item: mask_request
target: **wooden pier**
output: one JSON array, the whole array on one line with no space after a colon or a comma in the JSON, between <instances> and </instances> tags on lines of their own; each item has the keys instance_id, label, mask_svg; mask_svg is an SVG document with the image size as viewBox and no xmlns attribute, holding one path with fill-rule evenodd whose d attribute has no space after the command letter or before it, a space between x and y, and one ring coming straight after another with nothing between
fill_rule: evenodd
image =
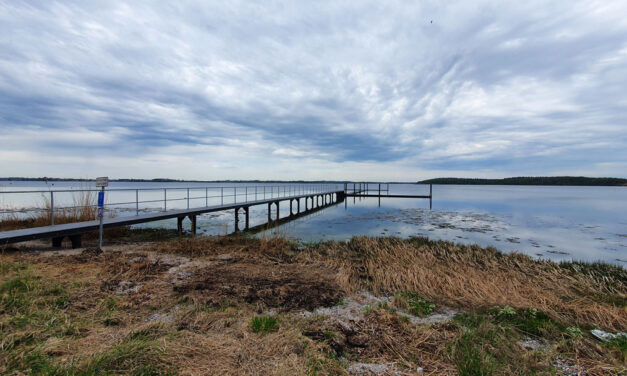
<instances>
[{"instance_id":1,"label":"wooden pier","mask_svg":"<svg viewBox=\"0 0 627 376\"><path fill-rule=\"evenodd\" d=\"M289 215L294 216L302 214L344 201L346 196L344 191L331 190L327 191L272 198L188 209L174 210L130 216L124 216L104 219L103 224L104 229L157 221L166 219L177 218L178 233L182 233L184 219L188 217L191 221L191 233L196 234L196 217L206 213L230 210L234 210L235 220L235 232L240 231L240 212L244 213L244 230L250 229L249 212L251 206L267 205L268 211L268 223L272 224L280 220L280 202L289 202ZM55 225L0 232L0 246L32 240L52 238L52 245L56 247L61 246L62 241L66 236L70 239L73 248L81 247L81 235L90 232L99 230L99 220ZM301 199L305 199L304 210L301 211ZM272 206L276 207L274 219L272 217Z\"/></svg>"},{"instance_id":2,"label":"wooden pier","mask_svg":"<svg viewBox=\"0 0 627 376\"><path fill-rule=\"evenodd\" d=\"M140 214L138 194L136 189L136 216L123 216L103 219L103 228L105 229L176 218L178 233L182 234L185 217L191 220L191 233L196 235L197 225L197 216L207 213L230 210L234 210L234 231L250 230L250 206L267 205L267 223L254 227L273 225L281 223L280 213L281 203L285 204L289 203L289 215L286 219L292 219L341 202L346 202L346 197L361 198L378 198L380 203L381 198L409 198L428 199L432 208L432 185L429 186L429 195L390 194L389 184L373 183L345 183L343 190L334 189L328 190L321 189L315 192L305 192L301 189L295 190L293 195L288 194L283 196L266 198L265 187L263 193L263 199L257 199L257 188L253 193L256 200L237 202L237 189L233 195L235 202L224 204L224 193L222 188L218 188L221 192L219 205L208 206L208 200L207 187L205 191L205 207L190 208L190 188L182 188L187 190L187 209L167 210L167 193L164 189L163 211ZM51 225L39 227L0 232L0 246L32 240L51 238L53 247L60 247L64 238L69 238L73 248L81 247L81 235L90 232L99 230L100 220L54 225L54 211L51 209ZM240 225L240 214L243 214L243 230ZM248 188L244 186L247 199L249 195ZM54 191L50 191L50 195L52 200ZM304 205L300 204L304 199Z\"/></svg>"}]
</instances>

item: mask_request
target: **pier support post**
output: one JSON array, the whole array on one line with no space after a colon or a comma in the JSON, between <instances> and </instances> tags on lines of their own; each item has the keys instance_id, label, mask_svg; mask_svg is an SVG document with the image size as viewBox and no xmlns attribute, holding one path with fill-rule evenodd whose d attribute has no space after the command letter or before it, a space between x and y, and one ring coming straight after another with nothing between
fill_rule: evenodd
<instances>
[{"instance_id":1,"label":"pier support post","mask_svg":"<svg viewBox=\"0 0 627 376\"><path fill-rule=\"evenodd\" d=\"M249 228L249 207L246 207L244 208L245 212L245 230L248 230Z\"/></svg>"},{"instance_id":2,"label":"pier support post","mask_svg":"<svg viewBox=\"0 0 627 376\"><path fill-rule=\"evenodd\" d=\"M297 214L300 214L300 198L299 198L295 201L297 201Z\"/></svg>"},{"instance_id":3,"label":"pier support post","mask_svg":"<svg viewBox=\"0 0 627 376\"><path fill-rule=\"evenodd\" d=\"M82 246L82 241L80 233L79 235L74 235L69 237L70 240L72 245L72 249L81 248Z\"/></svg>"},{"instance_id":4,"label":"pier support post","mask_svg":"<svg viewBox=\"0 0 627 376\"><path fill-rule=\"evenodd\" d=\"M290 212L289 216L292 216L293 214L293 199L291 199L289 200L290 204Z\"/></svg>"},{"instance_id":5,"label":"pier support post","mask_svg":"<svg viewBox=\"0 0 627 376\"><path fill-rule=\"evenodd\" d=\"M183 229L183 223L184 217L177 217L177 232L179 236L182 235Z\"/></svg>"},{"instance_id":6,"label":"pier support post","mask_svg":"<svg viewBox=\"0 0 627 376\"><path fill-rule=\"evenodd\" d=\"M275 202L276 206L276 221L278 222L280 218L279 205L279 201L277 201Z\"/></svg>"},{"instance_id":7,"label":"pier support post","mask_svg":"<svg viewBox=\"0 0 627 376\"><path fill-rule=\"evenodd\" d=\"M190 215L191 225L191 231L193 235L196 235L197 231L197 217L196 215L192 215L191 217Z\"/></svg>"},{"instance_id":8,"label":"pier support post","mask_svg":"<svg viewBox=\"0 0 627 376\"><path fill-rule=\"evenodd\" d=\"M53 238L52 239L52 247L56 247L57 248L62 246L63 237L55 237Z\"/></svg>"},{"instance_id":9,"label":"pier support post","mask_svg":"<svg viewBox=\"0 0 627 376\"><path fill-rule=\"evenodd\" d=\"M238 232L239 230L239 215L238 217L239 211L239 207L236 207L234 210L234 232Z\"/></svg>"},{"instance_id":10,"label":"pier support post","mask_svg":"<svg viewBox=\"0 0 627 376\"><path fill-rule=\"evenodd\" d=\"M271 223L272 219L271 221L271 208L272 204L270 202L266 205L268 206L268 211L267 209L268 213L268 224Z\"/></svg>"}]
</instances>

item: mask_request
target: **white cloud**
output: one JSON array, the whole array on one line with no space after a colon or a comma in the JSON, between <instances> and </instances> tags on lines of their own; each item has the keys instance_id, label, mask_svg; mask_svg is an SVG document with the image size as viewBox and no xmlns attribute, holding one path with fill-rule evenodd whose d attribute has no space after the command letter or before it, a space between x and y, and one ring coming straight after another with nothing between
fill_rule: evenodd
<instances>
[{"instance_id":1,"label":"white cloud","mask_svg":"<svg viewBox=\"0 0 627 376\"><path fill-rule=\"evenodd\" d=\"M520 3L464 2L258 3L239 1L224 3L189 2L173 5L150 2L38 1L29 3L0 2L0 134L4 145L1 175L99 175L84 161L104 154L112 157L94 162L99 169L113 170L112 176L161 176L168 174L190 178L323 178L327 176L414 180L415 175L509 175L580 171L596 176L601 165L605 174L626 176L621 167L626 163L627 79L627 4L619 2L530 2Z\"/></svg>"}]
</instances>

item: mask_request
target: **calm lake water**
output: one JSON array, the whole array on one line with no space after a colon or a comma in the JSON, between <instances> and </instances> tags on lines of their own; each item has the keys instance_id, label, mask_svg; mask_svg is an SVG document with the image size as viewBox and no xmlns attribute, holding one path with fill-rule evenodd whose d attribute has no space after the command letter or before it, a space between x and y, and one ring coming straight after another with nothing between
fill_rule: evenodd
<instances>
[{"instance_id":1,"label":"calm lake water","mask_svg":"<svg viewBox=\"0 0 627 376\"><path fill-rule=\"evenodd\" d=\"M424 236L461 243L495 247L504 251L518 251L539 258L558 260L601 260L627 266L627 187L574 187L434 185L433 190L433 208L429 210L429 201L424 199L366 198L349 198L345 202L284 224L268 232L306 241L327 240L344 240L356 235L409 237ZM265 188L267 197L291 185L269 184L262 188L262 184L152 183L114 183L110 188L192 187L190 194L190 207L217 204L219 200L232 200L233 187L222 191L226 197L220 198L220 186L237 187L238 201L243 200L246 191L251 201L256 184L258 199ZM199 231L209 234L225 234L233 231L233 211L202 215L199 219ZM85 183L67 182L54 182L54 186L40 182L0 182L1 191L20 190L82 188L88 187ZM39 206L43 199L41 194L0 194L0 206L17 208ZM135 191L112 192L107 195L107 202L130 202L119 206L118 215L136 215ZM163 190L141 191L140 201L155 201L140 205L140 211L162 210ZM390 194L428 194L428 186L409 184L390 184ZM167 191L168 199L178 199L168 203L168 209L186 207L187 189ZM267 218L266 206L251 207L251 225L263 224ZM140 225L144 227L176 227L175 219ZM71 202L70 194L55 194L55 202ZM281 209L281 218L289 215L285 203Z\"/></svg>"}]
</instances>

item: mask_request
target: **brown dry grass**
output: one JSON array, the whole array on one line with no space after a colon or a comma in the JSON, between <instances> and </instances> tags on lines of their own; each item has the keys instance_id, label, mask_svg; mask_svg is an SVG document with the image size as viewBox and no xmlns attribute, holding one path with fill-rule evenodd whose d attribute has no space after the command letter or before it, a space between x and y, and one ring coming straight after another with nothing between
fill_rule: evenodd
<instances>
[{"instance_id":1,"label":"brown dry grass","mask_svg":"<svg viewBox=\"0 0 627 376\"><path fill-rule=\"evenodd\" d=\"M414 374L418 366L427 374L459 375L458 357L463 356L463 340L470 330L482 352L494 357L494 375L552 374L554 370L550 363L556 353L587 369L590 375L617 375L626 370L619 359L588 336L574 341L558 333L545 339L552 344L545 352L527 352L517 343L522 334L487 315L472 312L494 305L542 309L564 325L596 326L624 331L626 280L617 270L575 264L566 266L534 261L519 255L503 255L495 251L416 239L411 240L356 238L347 243L329 242L303 248L284 239L258 239L234 236L215 238L187 238L111 247L103 254L60 255L17 253L0 255L0 374L79 374L83 373L217 375L345 375L350 362L375 362L391 364L406 374ZM290 297L290 287L299 282L335 283L337 291L369 290L381 294L414 291L433 302L465 308L480 323L471 328L462 320L425 327L412 325L386 306L372 309L363 322L351 323L353 332L345 333L320 317L301 317L298 312L307 302L265 299L272 296ZM273 311L280 323L277 332L254 334L248 325L253 317ZM183 255L197 263L181 285L169 269L184 261ZM118 293L123 285L139 286L136 292ZM313 284L309 293L322 294Z\"/></svg>"},{"instance_id":2,"label":"brown dry grass","mask_svg":"<svg viewBox=\"0 0 627 376\"><path fill-rule=\"evenodd\" d=\"M533 308L545 311L554 319L560 322L587 326L592 325L607 330L622 331L627 327L627 271L619 267L600 265L598 270L593 267L584 267L577 271L577 264L567 267L545 261L536 261L522 254L504 254L492 249L486 249L476 246L457 245L449 242L431 242L424 238L408 239L357 237L348 242L329 242L301 253L297 259L322 262L339 270L337 274L338 282L347 291L366 289L379 293L389 293L413 291L430 300L452 306L476 309L509 305L516 308Z\"/></svg>"}]
</instances>

